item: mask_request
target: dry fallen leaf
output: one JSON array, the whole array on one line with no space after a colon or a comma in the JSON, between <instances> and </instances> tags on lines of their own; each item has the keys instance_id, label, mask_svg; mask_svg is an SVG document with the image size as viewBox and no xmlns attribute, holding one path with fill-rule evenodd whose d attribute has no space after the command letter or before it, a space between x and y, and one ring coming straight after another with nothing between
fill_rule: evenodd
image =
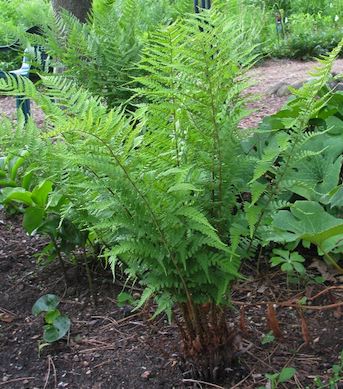
<instances>
[{"instance_id":1,"label":"dry fallen leaf","mask_svg":"<svg viewBox=\"0 0 343 389\"><path fill-rule=\"evenodd\" d=\"M275 310L273 306L273 304L269 304L267 310L267 318L268 328L273 332L274 336L280 339L281 337L282 339L282 334L280 329L279 322L277 318Z\"/></svg>"},{"instance_id":2,"label":"dry fallen leaf","mask_svg":"<svg viewBox=\"0 0 343 389\"><path fill-rule=\"evenodd\" d=\"M149 379L152 373L151 371L146 371L141 374L141 378L146 379L146 380Z\"/></svg>"},{"instance_id":3,"label":"dry fallen leaf","mask_svg":"<svg viewBox=\"0 0 343 389\"><path fill-rule=\"evenodd\" d=\"M2 321L6 323L10 323L14 321L15 317L9 314L5 313L0 313L0 321Z\"/></svg>"},{"instance_id":4,"label":"dry fallen leaf","mask_svg":"<svg viewBox=\"0 0 343 389\"><path fill-rule=\"evenodd\" d=\"M321 275L324 279L326 281L337 283L337 279L336 276L340 274L334 271L334 269L330 269L323 260L317 259L315 259L309 267L309 268L313 268L317 270Z\"/></svg>"},{"instance_id":5,"label":"dry fallen leaf","mask_svg":"<svg viewBox=\"0 0 343 389\"><path fill-rule=\"evenodd\" d=\"M311 337L310 335L308 326L304 315L302 311L301 310L299 311L301 322L301 329L303 338L306 345L310 344L311 342Z\"/></svg>"}]
</instances>

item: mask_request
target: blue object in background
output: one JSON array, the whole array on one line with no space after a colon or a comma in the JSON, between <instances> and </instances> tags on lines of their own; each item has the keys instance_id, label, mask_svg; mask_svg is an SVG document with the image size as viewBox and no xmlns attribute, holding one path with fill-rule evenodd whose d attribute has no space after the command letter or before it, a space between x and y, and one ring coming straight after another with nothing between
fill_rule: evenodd
<instances>
[{"instance_id":1,"label":"blue object in background","mask_svg":"<svg viewBox=\"0 0 343 389\"><path fill-rule=\"evenodd\" d=\"M21 67L18 69L7 72L0 71L0 78L6 78L6 74L12 75L16 77L22 77L33 78L33 81L37 80L37 74L34 74L33 69L37 69L37 64L39 70L44 71L49 71L49 57L41 47L37 46L31 46L25 49ZM30 106L30 100L25 98L26 97L18 96L16 98L16 105L17 109L21 109L24 115L25 121L26 123L31 113ZM17 42L10 45L4 46L0 46L0 52L5 51L18 50L19 46ZM33 27L26 31L27 33L41 35L41 30L37 27Z\"/></svg>"}]
</instances>

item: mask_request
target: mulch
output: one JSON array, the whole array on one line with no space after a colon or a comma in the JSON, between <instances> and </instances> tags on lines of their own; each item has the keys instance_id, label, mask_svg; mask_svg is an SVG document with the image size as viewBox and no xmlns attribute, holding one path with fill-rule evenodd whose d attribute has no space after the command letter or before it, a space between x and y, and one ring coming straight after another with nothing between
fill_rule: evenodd
<instances>
[{"instance_id":1,"label":"mulch","mask_svg":"<svg viewBox=\"0 0 343 389\"><path fill-rule=\"evenodd\" d=\"M119 307L115 299L123 286L113 282L110 272L94 266L94 282L98 299L97 306L93 305L85 274L76 271L72 265L67 270L71 284L66 288L61 271L55 262L45 266L37 264L37 254L47 242L38 237L29 237L22 230L20 216L10 217L0 210L0 378L0 388L89 388L96 389L119 388L205 388L210 386L183 376L179 334L175 324L169 324L163 315L151 321L152 306L142 312L132 312L129 306ZM297 371L295 378L284 387L291 388L313 386L313 379L317 376L327 378L343 347L342 305L343 293L340 276L330 272L331 281L325 286L309 283L305 288L287 284L285 276L277 272L253 276L235 285L232 298L233 306L228 312L228 323L240 329L242 337L239 360L225 383L218 384L218 388L255 388L266 383L265 374L281 370L285 366L295 367ZM32 304L45 293L55 293L63 299L59 309L70 317L72 325L69 337L39 350L42 333L43 319L34 317L31 313ZM270 330L268 309L274 308L281 333L280 338L263 345L262 340ZM306 308L300 308L298 302L303 296L307 296Z\"/></svg>"}]
</instances>

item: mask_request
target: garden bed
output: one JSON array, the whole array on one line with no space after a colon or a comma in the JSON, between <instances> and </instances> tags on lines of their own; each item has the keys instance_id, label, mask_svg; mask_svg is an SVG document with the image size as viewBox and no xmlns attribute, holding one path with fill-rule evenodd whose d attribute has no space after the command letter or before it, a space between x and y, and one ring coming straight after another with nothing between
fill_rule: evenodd
<instances>
[{"instance_id":1,"label":"garden bed","mask_svg":"<svg viewBox=\"0 0 343 389\"><path fill-rule=\"evenodd\" d=\"M296 375L282 387L289 388L313 388L315 376L326 381L332 374L332 366L336 363L343 347L342 308L343 303L342 276L330 270L316 255L315 251L306 253L308 277L295 284L289 284L281 270L270 272L269 258L261 258L253 270L245 262L243 269L246 279L235 284L232 292L232 308L227 311L227 321L236 332L235 361L225 381L216 385L204 383L191 378L181 357L179 332L176 324L169 324L164 314L151 321L155 307L148 303L142 311L133 311L129 305L119 306L117 301L125 280L118 278L114 284L111 271L103 268L99 260L92 263L93 279L97 302L95 306L89 291L86 272L69 265L67 269L68 286L56 261L44 267L37 264L37 254L46 246L46 240L25 234L19 216L10 217L0 210L0 387L17 388L181 388L185 387L256 388L267 384L266 374L278 372L287 367L296 368ZM250 107L255 111L240 124L244 128L255 128L263 117L277 111L288 98L269 93L279 82L294 83L309 78L306 74L315 64L283 60L272 60L250 71L250 76L257 82L249 91L260 95ZM71 319L72 326L68 337L39 350L43 329L43 318L32 316L31 309L36 300L47 292L61 296L60 310ZM0 112L14 120L15 98L0 99ZM34 119L39 125L45 121L42 112L33 106ZM343 72L343 59L335 63L335 71ZM321 276L325 282L318 284L313 282L314 276ZM134 287L134 293L139 297L142 290ZM275 336L269 335L272 328Z\"/></svg>"},{"instance_id":2,"label":"garden bed","mask_svg":"<svg viewBox=\"0 0 343 389\"><path fill-rule=\"evenodd\" d=\"M142 313L130 312L129 307L119 308L115 300L122 287L112 283L110 272L95 270L95 282L98 299L96 308L92 304L85 275L75 273L73 268L68 269L68 275L73 281L71 286L66 288L60 270L53 264L43 268L38 267L35 256L46 244L41 239L27 236L23 231L18 217L11 218L0 212L0 323L0 370L1 376L0 387L9 388L158 388L208 387L184 378L181 369L182 364L179 353L179 340L176 326L168 324L164 315L151 322L149 308ZM327 378L343 347L343 329L340 309L319 309L343 300L343 290L339 289L340 277L334 274L325 274L328 279L327 285L315 286L310 283L305 290L287 286L284 275L278 272L253 277L236 285L233 292L234 307L229 313L229 322L243 328L242 339L238 352L240 362L232 371L232 382L221 384L226 388L254 388L266 384L265 373L280 371L285 365L298 369L295 378L284 387L291 388L313 386L313 378L317 376ZM42 334L42 318L35 318L31 313L32 306L38 297L47 293L54 293L62 297L61 310L69 316L72 322L70 337L44 348L39 355L38 344ZM261 340L269 332L266 317L267 302L274 302L282 334L282 339L262 345ZM291 305L305 295L310 299L322 291L325 292L313 300L314 310L303 309L303 322L297 309L276 304L282 302ZM309 345L304 342L304 322L308 327ZM316 272L326 270L317 266Z\"/></svg>"}]
</instances>

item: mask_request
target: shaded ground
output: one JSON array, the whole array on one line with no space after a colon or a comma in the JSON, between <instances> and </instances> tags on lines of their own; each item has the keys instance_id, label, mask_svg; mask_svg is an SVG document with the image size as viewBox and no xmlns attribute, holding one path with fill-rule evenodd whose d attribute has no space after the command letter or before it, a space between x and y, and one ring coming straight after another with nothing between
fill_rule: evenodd
<instances>
[{"instance_id":1,"label":"shaded ground","mask_svg":"<svg viewBox=\"0 0 343 389\"><path fill-rule=\"evenodd\" d=\"M46 383L48 388L91 388L95 389L120 388L152 388L169 387L181 380L181 374L175 366L173 353L177 351L177 335L174 327L167 325L164 319L153 323L147 320L140 314L127 317L129 309L122 309L117 306L115 299L121 288L113 285L110 275L94 280L99 295L97 308L92 305L85 276L75 273L72 268L68 271L71 286L66 289L61 271L53 264L44 269L38 267L34 256L45 244L38 239L28 237L21 229L18 218L8 219L0 210L0 387L17 388L44 388ZM32 306L38 297L47 293L54 293L62 297L61 311L69 315L72 322L72 328L69 339L43 349L40 356L38 350L38 344L42 334L43 326L42 318L35 318L31 313ZM148 371L149 383L142 375Z\"/></svg>"},{"instance_id":2,"label":"shaded ground","mask_svg":"<svg viewBox=\"0 0 343 389\"><path fill-rule=\"evenodd\" d=\"M98 295L98 305L93 307L87 285L86 277L70 268L67 273L72 280L71 287L65 287L61 271L55 263L43 268L38 267L34 255L44 246L45 242L24 234L18 217L9 218L0 212L0 388L86 388L98 389L121 388L162 388L209 387L184 380L180 367L179 340L176 325L169 325L163 316L153 322L148 320L151 312L131 313L129 307L119 308L116 303L116 297L121 287L112 283L110 273L96 271L95 282ZM275 273L256 278L235 286L233 297L235 309L228 313L228 321L241 329L243 338L240 365L232 373L233 381L222 384L222 388L255 388L266 383L265 373L281 370L285 366L292 366L297 368L296 378L284 387L295 388L296 381L313 388L313 376L329 376L332 364L336 362L340 351L343 347L343 328L340 308L319 310L323 306L340 303L343 299L343 289L338 285L339 277L331 275L331 289L321 286L310 285L304 290L289 289L282 275ZM39 355L38 346L42 333L42 319L33 317L30 310L36 299L47 293L55 293L62 297L61 310L69 316L72 322L71 332L69 337L43 349ZM261 339L268 331L266 308L268 302L274 302L283 338L262 346ZM304 295L314 298L321 290L325 292L313 300L314 310L303 309L304 320L297 309L281 305L293 305ZM309 345L304 344L304 322L307 326Z\"/></svg>"},{"instance_id":3,"label":"shaded ground","mask_svg":"<svg viewBox=\"0 0 343 389\"><path fill-rule=\"evenodd\" d=\"M86 277L72 268L68 269L68 275L72 279L71 286L66 287L60 270L55 263L43 268L38 266L35 255L45 244L44 240L27 236L23 231L18 217L10 218L0 211L0 388L37 388L100 389L123 388L135 389L166 388L208 388L206 384L192 382L185 380L180 368L179 341L176 325L169 325L163 316L154 322L149 320L150 312L132 313L128 307L119 308L115 300L122 287L113 284L109 273L96 267L94 281L98 296L98 305L93 307L88 289ZM279 371L287 365L297 368L296 377L282 388L314 388L313 379L316 375L327 378L343 347L343 317L339 305L343 300L342 279L338 276L330 273L318 262L314 262L314 274L324 275L328 283L320 286L309 283L305 289L287 285L284 276L277 272L254 277L235 286L233 297L234 309L228 312L228 321L237 327L241 327L243 340L239 366L233 370L231 383L227 382L217 387L251 389L266 385L265 373ZM268 62L251 72L258 84L250 90L261 94L261 98L253 104L257 111L245 121L245 127L254 127L263 116L275 112L287 99L268 95L269 88L279 82L288 80L295 82L306 78L306 72L315 64L282 60ZM44 349L38 354L38 346L42 331L42 318L36 318L30 313L33 304L42 294L54 293L62 297L61 310L70 316L72 323L70 337ZM277 316L282 331L282 339L263 345L261 339L269 331L266 313L269 302L275 304ZM11 98L0 98L0 112L14 118L15 101ZM313 309L301 309L295 303L305 295ZM39 110L34 109L34 116L37 121L44 120ZM343 60L336 62L336 71L343 71Z\"/></svg>"}]
</instances>

